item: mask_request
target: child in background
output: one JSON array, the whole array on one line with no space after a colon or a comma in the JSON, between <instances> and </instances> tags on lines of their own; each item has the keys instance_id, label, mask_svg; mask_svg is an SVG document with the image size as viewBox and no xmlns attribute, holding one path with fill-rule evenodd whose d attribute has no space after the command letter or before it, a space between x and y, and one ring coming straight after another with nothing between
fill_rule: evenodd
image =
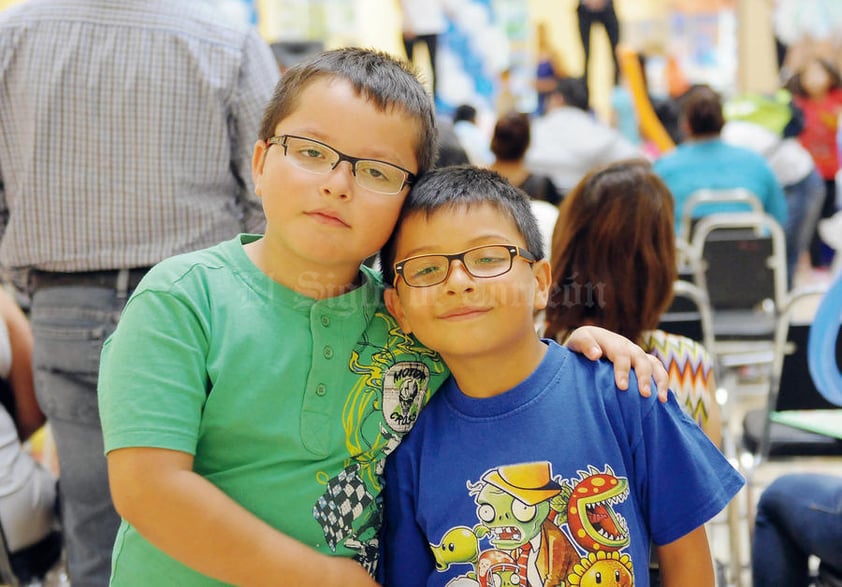
<instances>
[{"instance_id":1,"label":"child in background","mask_svg":"<svg viewBox=\"0 0 842 587\"><path fill-rule=\"evenodd\" d=\"M543 257L540 234L526 197L494 172L468 167L436 169L421 179L406 201L395 232L382 251L384 278L395 287L386 291L386 304L403 328L442 356L453 375L420 415L415 426L386 464L384 566L385 586L480 584L536 586L579 585L647 585L650 542L656 543L664 586L714 586L714 570L703 524L725 507L744 481L693 421L684 414L671 394L668 404L616 392L608 362L589 362L548 340L540 340L533 329L533 313L545 306L551 286L549 263Z\"/></svg>"},{"instance_id":2,"label":"child in background","mask_svg":"<svg viewBox=\"0 0 842 587\"><path fill-rule=\"evenodd\" d=\"M816 57L806 62L802 69L789 80L787 87L793 95L795 105L801 109L804 115L804 129L798 137L802 144L811 154L818 170L825 182L825 195L820 218L825 219L834 215L836 211L836 191L835 178L840 166L837 148L837 133L839 117L842 112L842 79L836 68L827 60ZM831 264L833 257L833 250L824 243L816 230L810 245L810 259L812 267L825 267Z\"/></svg>"},{"instance_id":3,"label":"child in background","mask_svg":"<svg viewBox=\"0 0 842 587\"><path fill-rule=\"evenodd\" d=\"M431 97L406 65L382 53L363 49L340 49L320 54L287 70L264 114L252 161L257 196L262 197L267 223L265 235L242 235L208 249L171 258L152 268L129 300L118 327L103 349L99 395L112 494L122 522L114 548L112 585L301 585L373 587L381 517L380 478L385 457L393 451L448 372L438 356L401 331L383 306L381 276L361 263L385 244L411 184L431 167L435 155L436 127ZM616 354L623 367L633 357L637 371L653 368L640 350L621 337L602 337L608 355ZM594 337L605 333L594 329L577 337L594 357Z\"/></svg>"}]
</instances>

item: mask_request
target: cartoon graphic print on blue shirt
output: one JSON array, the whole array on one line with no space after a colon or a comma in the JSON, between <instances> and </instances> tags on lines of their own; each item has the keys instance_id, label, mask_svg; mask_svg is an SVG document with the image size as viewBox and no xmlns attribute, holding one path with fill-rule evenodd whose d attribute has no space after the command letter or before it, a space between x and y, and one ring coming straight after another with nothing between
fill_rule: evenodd
<instances>
[{"instance_id":1,"label":"cartoon graphic print on blue shirt","mask_svg":"<svg viewBox=\"0 0 842 587\"><path fill-rule=\"evenodd\" d=\"M428 349L400 330L396 321L384 310L376 312L369 327L353 350L348 369L359 376L348 395L342 411L342 423L345 443L349 456L339 474L331 477L325 471L321 480L326 489L313 508L313 516L320 524L328 545L335 553L341 546L355 552L354 558L373 574L376 569L382 518L380 494L385 457L397 447L401 439L411 428L423 407L448 374L443 362L435 352Z\"/></svg>"},{"instance_id":2,"label":"cartoon graphic print on blue shirt","mask_svg":"<svg viewBox=\"0 0 842 587\"><path fill-rule=\"evenodd\" d=\"M446 531L438 544L430 544L438 573L459 565L466 566L466 572L448 582L451 586L471 584L482 587L504 585L543 587L561 585L631 587L634 583L631 556L623 551L631 543L626 521L619 511L630 493L627 478L617 477L607 464L602 470L590 465L587 471L577 471L577 478L565 479L553 473L549 461L502 466L486 471L477 482L467 481L468 494L475 502L477 523L472 526L456 526Z\"/></svg>"}]
</instances>

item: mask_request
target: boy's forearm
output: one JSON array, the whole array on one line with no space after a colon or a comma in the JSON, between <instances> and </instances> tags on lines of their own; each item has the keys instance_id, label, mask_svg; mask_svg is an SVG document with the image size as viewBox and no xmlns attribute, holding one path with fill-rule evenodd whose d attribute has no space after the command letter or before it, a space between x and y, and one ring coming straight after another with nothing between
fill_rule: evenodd
<instances>
[{"instance_id":1,"label":"boy's forearm","mask_svg":"<svg viewBox=\"0 0 842 587\"><path fill-rule=\"evenodd\" d=\"M673 542L657 548L662 587L715 587L715 575L708 542L704 526L702 526Z\"/></svg>"},{"instance_id":2,"label":"boy's forearm","mask_svg":"<svg viewBox=\"0 0 842 587\"><path fill-rule=\"evenodd\" d=\"M227 583L248 586L287 584L374 587L375 583L361 566L353 560L324 555L271 527L248 511L207 480L190 470L171 471L146 476L145 481L131 481L121 474L121 464L113 465L109 454L109 467L115 503L121 515L155 546L194 570ZM130 493L120 489L134 484ZM145 475L141 466L138 476Z\"/></svg>"}]
</instances>

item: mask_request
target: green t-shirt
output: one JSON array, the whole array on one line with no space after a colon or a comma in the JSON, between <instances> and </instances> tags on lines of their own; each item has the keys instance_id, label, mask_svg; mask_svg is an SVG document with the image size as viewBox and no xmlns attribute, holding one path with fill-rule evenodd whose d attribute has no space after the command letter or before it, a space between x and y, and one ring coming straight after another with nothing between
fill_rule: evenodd
<instances>
[{"instance_id":1,"label":"green t-shirt","mask_svg":"<svg viewBox=\"0 0 842 587\"><path fill-rule=\"evenodd\" d=\"M115 332L104 346L100 371L99 398L106 452L124 447L158 447L194 454L194 469L251 512L280 531L324 553L355 558L371 570L376 563L380 520L379 497L383 462L414 422L419 411L448 374L440 357L401 331L382 303L382 283L378 274L363 266L361 286L342 296L320 300L303 296L269 279L249 261L241 245L260 237L245 234L217 246L168 259L152 269L129 300ZM185 567L150 544L124 520L114 546L112 585L206 585L218 583Z\"/></svg>"}]
</instances>

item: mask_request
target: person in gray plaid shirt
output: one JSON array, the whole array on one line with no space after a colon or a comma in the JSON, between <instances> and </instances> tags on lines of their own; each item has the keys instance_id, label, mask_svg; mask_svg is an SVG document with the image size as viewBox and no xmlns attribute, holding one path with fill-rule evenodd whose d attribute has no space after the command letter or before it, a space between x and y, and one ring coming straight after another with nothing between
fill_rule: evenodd
<instances>
[{"instance_id":1,"label":"person in gray plaid shirt","mask_svg":"<svg viewBox=\"0 0 842 587\"><path fill-rule=\"evenodd\" d=\"M108 584L112 548L119 521L109 494L96 392L101 344L114 329L127 296L149 267L169 256L219 243L243 231L262 232L264 217L251 183L251 155L262 111L280 74L269 47L251 27L226 21L209 2L189 0L33 0L0 12L0 265L31 297L30 315L35 338L34 363L37 396L55 437L61 470L60 493L70 578L75 587Z\"/></svg>"}]
</instances>

